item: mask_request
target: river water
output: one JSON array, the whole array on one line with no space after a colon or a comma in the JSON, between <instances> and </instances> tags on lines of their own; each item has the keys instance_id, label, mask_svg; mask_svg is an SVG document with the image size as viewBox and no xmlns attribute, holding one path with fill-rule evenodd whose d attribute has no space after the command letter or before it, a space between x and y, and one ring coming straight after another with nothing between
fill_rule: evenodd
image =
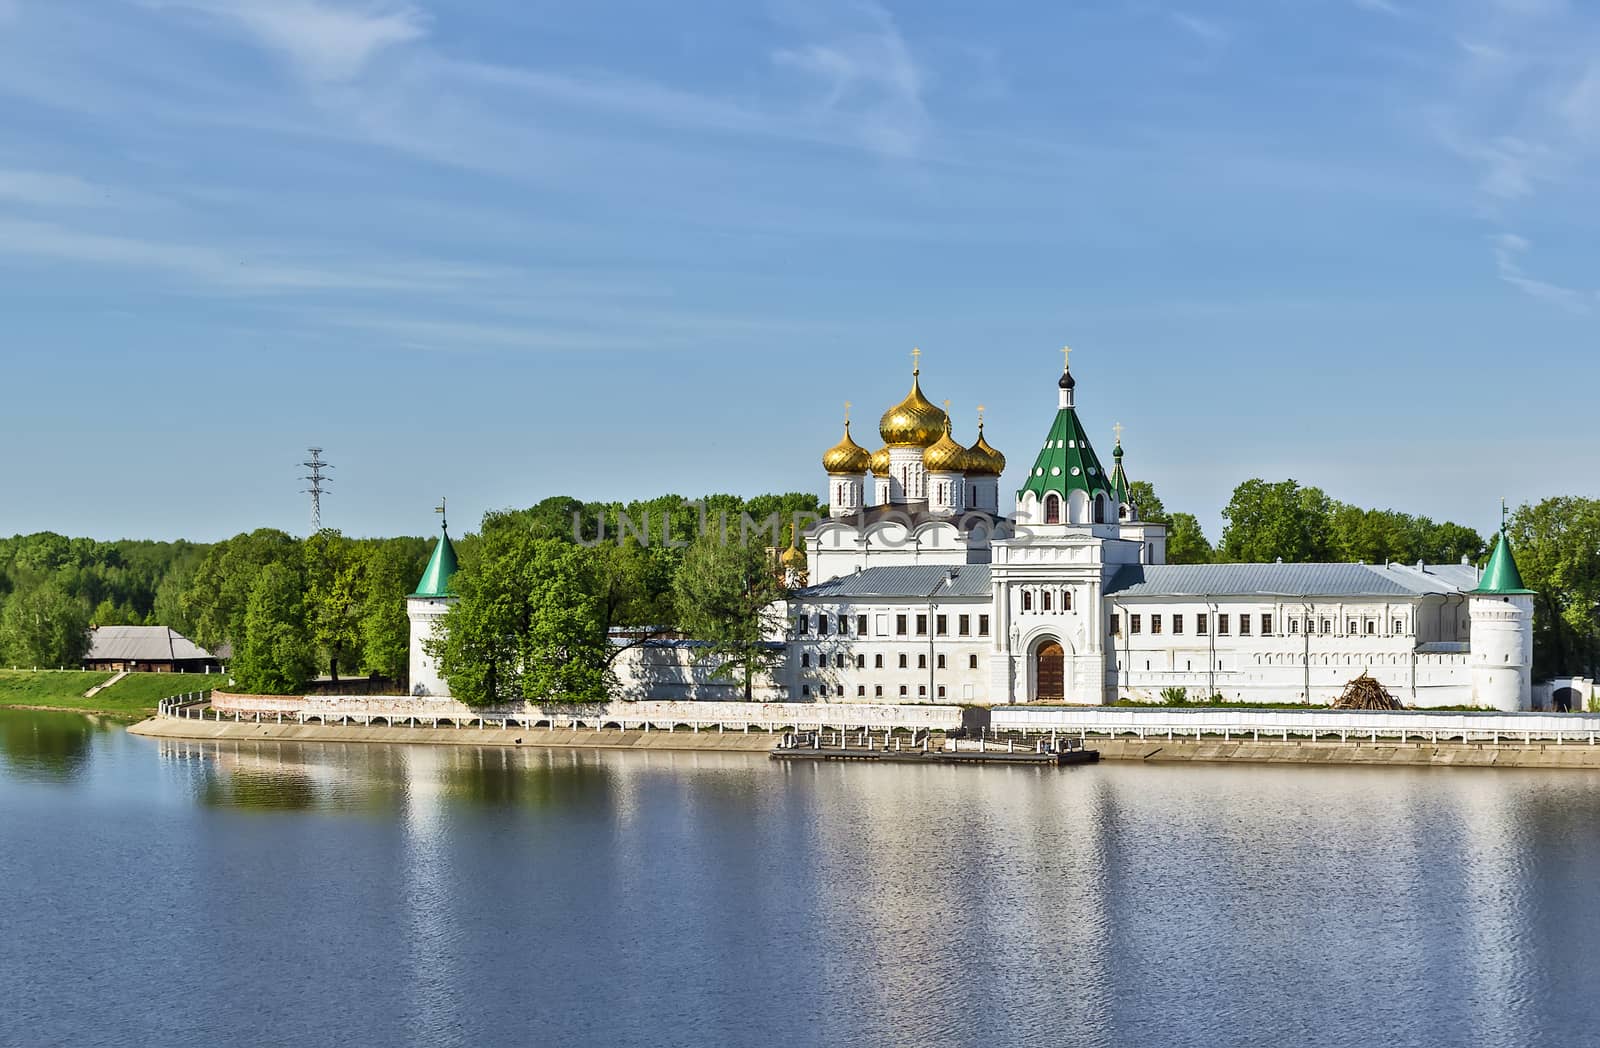
<instances>
[{"instance_id":1,"label":"river water","mask_svg":"<svg viewBox=\"0 0 1600 1048\"><path fill-rule=\"evenodd\" d=\"M0 711L0 1023L4 1045L1293 1045L1570 1045L1598 1041L1600 778L1590 773L1121 765L1060 769L777 764L760 755L519 750L406 746L171 743L129 736L116 724L71 715Z\"/></svg>"}]
</instances>

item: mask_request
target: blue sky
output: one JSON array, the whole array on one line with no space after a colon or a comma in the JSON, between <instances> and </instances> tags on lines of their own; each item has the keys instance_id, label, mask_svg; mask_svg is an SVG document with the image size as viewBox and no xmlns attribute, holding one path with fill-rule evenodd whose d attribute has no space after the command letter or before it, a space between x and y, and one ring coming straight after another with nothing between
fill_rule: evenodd
<instances>
[{"instance_id":1,"label":"blue sky","mask_svg":"<svg viewBox=\"0 0 1600 1048\"><path fill-rule=\"evenodd\" d=\"M1052 420L1061 343L1073 344L1081 414L1109 452L1111 424L1125 424L1129 471L1218 532L1217 512L1240 479L1296 477L1342 499L1493 526L1502 494L1515 502L1560 493L1599 495L1594 392L1600 382L1600 11L1572 0L1256 0L1234 3L581 3L546 0L0 0L0 348L5 364L0 530L211 539L261 525L306 529L297 463L313 442L337 465L323 520L352 534L426 533L442 493L459 525L560 492L595 498L823 488L817 456L837 439L843 400L853 400L861 438L906 388L911 346L922 346L926 392L951 404L964 439L982 402L1013 489Z\"/></svg>"}]
</instances>

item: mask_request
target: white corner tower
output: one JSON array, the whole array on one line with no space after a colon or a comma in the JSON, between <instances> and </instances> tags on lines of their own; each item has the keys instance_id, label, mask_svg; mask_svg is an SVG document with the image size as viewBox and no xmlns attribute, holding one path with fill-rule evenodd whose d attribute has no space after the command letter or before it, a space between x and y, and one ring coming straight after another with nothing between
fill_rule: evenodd
<instances>
[{"instance_id":1,"label":"white corner tower","mask_svg":"<svg viewBox=\"0 0 1600 1048\"><path fill-rule=\"evenodd\" d=\"M442 520L440 537L434 548L428 565L416 589L407 599L407 611L410 628L409 653L409 692L413 695L449 697L449 688L438 669L436 661L426 650L424 643L434 637L440 620L456 600L450 588L451 580L458 567L457 557L447 531L447 520ZM436 511L443 515L445 511L442 500Z\"/></svg>"},{"instance_id":2,"label":"white corner tower","mask_svg":"<svg viewBox=\"0 0 1600 1048\"><path fill-rule=\"evenodd\" d=\"M1503 525L1478 587L1469 594L1470 632L1469 641L1473 704L1510 712L1531 709L1533 591L1525 588Z\"/></svg>"}]
</instances>

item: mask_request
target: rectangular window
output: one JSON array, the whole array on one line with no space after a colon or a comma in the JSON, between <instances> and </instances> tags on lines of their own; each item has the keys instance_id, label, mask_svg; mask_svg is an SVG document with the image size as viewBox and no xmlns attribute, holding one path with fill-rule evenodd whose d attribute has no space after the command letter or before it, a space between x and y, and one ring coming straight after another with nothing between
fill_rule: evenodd
<instances>
[{"instance_id":1,"label":"rectangular window","mask_svg":"<svg viewBox=\"0 0 1600 1048\"><path fill-rule=\"evenodd\" d=\"M1357 620L1351 619L1348 623L1347 635L1351 636L1355 636L1359 634L1359 632Z\"/></svg>"},{"instance_id":2,"label":"rectangular window","mask_svg":"<svg viewBox=\"0 0 1600 1048\"><path fill-rule=\"evenodd\" d=\"M1130 632L1135 635L1142 633L1142 618L1141 614L1135 613L1130 615Z\"/></svg>"},{"instance_id":3,"label":"rectangular window","mask_svg":"<svg viewBox=\"0 0 1600 1048\"><path fill-rule=\"evenodd\" d=\"M1377 631L1377 625L1376 620L1368 619L1366 622L1366 635L1375 635Z\"/></svg>"},{"instance_id":4,"label":"rectangular window","mask_svg":"<svg viewBox=\"0 0 1600 1048\"><path fill-rule=\"evenodd\" d=\"M970 615L960 615L958 618L958 635L962 636L966 636L970 635Z\"/></svg>"},{"instance_id":5,"label":"rectangular window","mask_svg":"<svg viewBox=\"0 0 1600 1048\"><path fill-rule=\"evenodd\" d=\"M868 617L864 613L857 616L857 623L856 628L858 636L865 637L868 633Z\"/></svg>"},{"instance_id":6,"label":"rectangular window","mask_svg":"<svg viewBox=\"0 0 1600 1048\"><path fill-rule=\"evenodd\" d=\"M898 691L899 696L903 698L907 696L908 693L908 689L906 685L900 685Z\"/></svg>"},{"instance_id":7,"label":"rectangular window","mask_svg":"<svg viewBox=\"0 0 1600 1048\"><path fill-rule=\"evenodd\" d=\"M927 669L927 655L921 652L918 656L918 661L917 668L922 669Z\"/></svg>"},{"instance_id":8,"label":"rectangular window","mask_svg":"<svg viewBox=\"0 0 1600 1048\"><path fill-rule=\"evenodd\" d=\"M1120 613L1112 613L1110 621L1110 632L1113 637L1121 635L1121 626Z\"/></svg>"},{"instance_id":9,"label":"rectangular window","mask_svg":"<svg viewBox=\"0 0 1600 1048\"><path fill-rule=\"evenodd\" d=\"M895 616L896 635L901 636L907 635L908 631L908 617L904 614L900 614Z\"/></svg>"},{"instance_id":10,"label":"rectangular window","mask_svg":"<svg viewBox=\"0 0 1600 1048\"><path fill-rule=\"evenodd\" d=\"M1239 635L1248 637L1251 633L1251 619L1248 613L1239 615Z\"/></svg>"},{"instance_id":11,"label":"rectangular window","mask_svg":"<svg viewBox=\"0 0 1600 1048\"><path fill-rule=\"evenodd\" d=\"M1172 618L1172 633L1180 636L1183 632L1183 614L1174 614Z\"/></svg>"},{"instance_id":12,"label":"rectangular window","mask_svg":"<svg viewBox=\"0 0 1600 1048\"><path fill-rule=\"evenodd\" d=\"M874 656L874 668L879 669L884 669L884 655L880 653Z\"/></svg>"},{"instance_id":13,"label":"rectangular window","mask_svg":"<svg viewBox=\"0 0 1600 1048\"><path fill-rule=\"evenodd\" d=\"M1331 635L1333 631L1332 628L1332 621L1328 619L1322 619L1322 633L1325 635Z\"/></svg>"},{"instance_id":14,"label":"rectangular window","mask_svg":"<svg viewBox=\"0 0 1600 1048\"><path fill-rule=\"evenodd\" d=\"M990 618L986 613L978 616L979 623L978 632L980 636L988 636L990 631Z\"/></svg>"},{"instance_id":15,"label":"rectangular window","mask_svg":"<svg viewBox=\"0 0 1600 1048\"><path fill-rule=\"evenodd\" d=\"M1297 619L1291 619L1289 625L1289 631L1291 635L1297 634L1299 633L1300 621Z\"/></svg>"},{"instance_id":16,"label":"rectangular window","mask_svg":"<svg viewBox=\"0 0 1600 1048\"><path fill-rule=\"evenodd\" d=\"M856 669L865 669L866 658L864 654L856 654Z\"/></svg>"},{"instance_id":17,"label":"rectangular window","mask_svg":"<svg viewBox=\"0 0 1600 1048\"><path fill-rule=\"evenodd\" d=\"M811 688L809 684L803 684L802 687L802 694L808 697L811 693Z\"/></svg>"},{"instance_id":18,"label":"rectangular window","mask_svg":"<svg viewBox=\"0 0 1600 1048\"><path fill-rule=\"evenodd\" d=\"M1404 631L1404 625L1403 620L1396 619L1393 624L1393 632L1397 635L1403 635Z\"/></svg>"},{"instance_id":19,"label":"rectangular window","mask_svg":"<svg viewBox=\"0 0 1600 1048\"><path fill-rule=\"evenodd\" d=\"M883 696L883 685L874 685L874 696L880 698Z\"/></svg>"},{"instance_id":20,"label":"rectangular window","mask_svg":"<svg viewBox=\"0 0 1600 1048\"><path fill-rule=\"evenodd\" d=\"M804 668L810 668L810 652L802 652L801 665Z\"/></svg>"},{"instance_id":21,"label":"rectangular window","mask_svg":"<svg viewBox=\"0 0 1600 1048\"><path fill-rule=\"evenodd\" d=\"M819 636L824 636L828 634L829 630L829 618L827 614L818 614L818 627L817 631Z\"/></svg>"},{"instance_id":22,"label":"rectangular window","mask_svg":"<svg viewBox=\"0 0 1600 1048\"><path fill-rule=\"evenodd\" d=\"M1209 627L1209 618L1207 613L1200 613L1196 615L1196 633L1199 635L1207 635Z\"/></svg>"},{"instance_id":23,"label":"rectangular window","mask_svg":"<svg viewBox=\"0 0 1600 1048\"><path fill-rule=\"evenodd\" d=\"M805 635L809 633L809 616L805 615L800 615L795 621L795 632L799 635Z\"/></svg>"},{"instance_id":24,"label":"rectangular window","mask_svg":"<svg viewBox=\"0 0 1600 1048\"><path fill-rule=\"evenodd\" d=\"M918 685L918 698L926 698L927 694L927 690L926 685Z\"/></svg>"},{"instance_id":25,"label":"rectangular window","mask_svg":"<svg viewBox=\"0 0 1600 1048\"><path fill-rule=\"evenodd\" d=\"M1217 631L1218 635L1225 636L1230 634L1231 624L1230 615L1226 613L1219 613L1217 616Z\"/></svg>"},{"instance_id":26,"label":"rectangular window","mask_svg":"<svg viewBox=\"0 0 1600 1048\"><path fill-rule=\"evenodd\" d=\"M1260 618L1260 631L1263 636L1271 635L1273 631L1273 620L1271 614L1262 614Z\"/></svg>"},{"instance_id":27,"label":"rectangular window","mask_svg":"<svg viewBox=\"0 0 1600 1048\"><path fill-rule=\"evenodd\" d=\"M876 617L876 636L887 636L889 633L889 615L880 613Z\"/></svg>"},{"instance_id":28,"label":"rectangular window","mask_svg":"<svg viewBox=\"0 0 1600 1048\"><path fill-rule=\"evenodd\" d=\"M837 685L835 693L838 697L843 697L845 693L845 689L843 685Z\"/></svg>"},{"instance_id":29,"label":"rectangular window","mask_svg":"<svg viewBox=\"0 0 1600 1048\"><path fill-rule=\"evenodd\" d=\"M945 699L946 695L946 687L940 684L937 688L937 698L941 700Z\"/></svg>"},{"instance_id":30,"label":"rectangular window","mask_svg":"<svg viewBox=\"0 0 1600 1048\"><path fill-rule=\"evenodd\" d=\"M928 617L925 613L916 615L916 635L921 636L926 636L928 632Z\"/></svg>"},{"instance_id":31,"label":"rectangular window","mask_svg":"<svg viewBox=\"0 0 1600 1048\"><path fill-rule=\"evenodd\" d=\"M835 657L835 669L843 669L845 665L845 657L843 653L838 653Z\"/></svg>"},{"instance_id":32,"label":"rectangular window","mask_svg":"<svg viewBox=\"0 0 1600 1048\"><path fill-rule=\"evenodd\" d=\"M969 656L969 668L974 670L978 668L978 657L975 653Z\"/></svg>"},{"instance_id":33,"label":"rectangular window","mask_svg":"<svg viewBox=\"0 0 1600 1048\"><path fill-rule=\"evenodd\" d=\"M865 697L865 685L858 685L857 688L857 693L856 693L858 697Z\"/></svg>"},{"instance_id":34,"label":"rectangular window","mask_svg":"<svg viewBox=\"0 0 1600 1048\"><path fill-rule=\"evenodd\" d=\"M941 670L946 669L946 654L938 654L936 658L936 668Z\"/></svg>"},{"instance_id":35,"label":"rectangular window","mask_svg":"<svg viewBox=\"0 0 1600 1048\"><path fill-rule=\"evenodd\" d=\"M1157 613L1153 613L1150 618L1151 634L1158 635L1163 632L1163 618L1161 614Z\"/></svg>"},{"instance_id":36,"label":"rectangular window","mask_svg":"<svg viewBox=\"0 0 1600 1048\"><path fill-rule=\"evenodd\" d=\"M908 668L908 656L904 653L900 653L898 656L898 668L903 669Z\"/></svg>"},{"instance_id":37,"label":"rectangular window","mask_svg":"<svg viewBox=\"0 0 1600 1048\"><path fill-rule=\"evenodd\" d=\"M948 636L948 620L946 615L941 614L936 616L935 621L935 631L937 636Z\"/></svg>"}]
</instances>

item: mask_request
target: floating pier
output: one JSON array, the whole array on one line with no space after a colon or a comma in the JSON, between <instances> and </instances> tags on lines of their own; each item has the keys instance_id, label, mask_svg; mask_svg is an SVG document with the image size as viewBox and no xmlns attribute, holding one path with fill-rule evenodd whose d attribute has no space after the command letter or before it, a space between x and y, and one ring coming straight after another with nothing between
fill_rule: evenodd
<instances>
[{"instance_id":1,"label":"floating pier","mask_svg":"<svg viewBox=\"0 0 1600 1048\"><path fill-rule=\"evenodd\" d=\"M869 761L903 763L1068 765L1098 762L1099 752L1085 747L1080 739L1061 738L1020 743L1016 740L936 738L926 733L917 733L909 739L891 732L817 730L786 733L769 755L774 759L788 760Z\"/></svg>"}]
</instances>

